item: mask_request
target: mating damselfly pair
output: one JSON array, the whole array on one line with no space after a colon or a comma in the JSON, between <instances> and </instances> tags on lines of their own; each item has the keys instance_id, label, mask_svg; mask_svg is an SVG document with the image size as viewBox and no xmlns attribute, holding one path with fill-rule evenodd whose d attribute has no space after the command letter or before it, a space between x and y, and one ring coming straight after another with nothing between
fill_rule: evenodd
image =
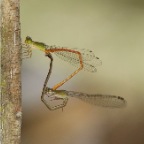
<instances>
[{"instance_id":1,"label":"mating damselfly pair","mask_svg":"<svg viewBox=\"0 0 144 144\"><path fill-rule=\"evenodd\" d=\"M75 75L81 70L83 69L90 72L96 72L96 67L101 65L102 64L101 60L97 57L95 55L91 50L72 48L74 49L70 49L65 47L49 46L44 43L35 41L33 41L30 36L26 37L24 47L25 45L24 54L28 55L27 54L31 56L32 52L32 49L38 49L44 52L46 57L47 56L50 60L50 65L48 73L45 80L41 97L41 99L44 103L50 110L54 110L56 109L65 107L67 103L69 97L75 97L80 99L91 104L92 104L105 107L118 108L126 106L126 102L125 99L119 96L110 95L94 94L88 94L79 92L63 90L56 90L65 83ZM53 86L53 88L48 88L47 85L52 71L53 61L52 53L56 54L58 57L65 61L66 61L75 66L79 68L76 70L64 80ZM47 100L46 101L45 97L48 97L50 101L62 100L62 103L54 106L51 106Z\"/></svg>"}]
</instances>

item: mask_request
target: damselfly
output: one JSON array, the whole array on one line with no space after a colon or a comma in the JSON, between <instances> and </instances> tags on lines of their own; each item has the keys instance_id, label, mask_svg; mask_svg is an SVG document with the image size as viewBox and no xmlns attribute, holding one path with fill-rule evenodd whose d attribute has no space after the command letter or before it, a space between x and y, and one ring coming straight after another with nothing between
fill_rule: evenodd
<instances>
[{"instance_id":1,"label":"damselfly","mask_svg":"<svg viewBox=\"0 0 144 144\"><path fill-rule=\"evenodd\" d=\"M48 109L53 110L54 110L65 107L68 101L68 98L71 97L75 97L80 99L91 104L99 106L114 108L119 108L124 107L126 106L126 102L125 99L119 96L111 95L93 94L89 94L78 92L73 91L59 90L54 90L50 88L47 87L47 84L51 74L52 73L53 59L52 55L50 53L45 56L48 56L50 59L50 67L44 83L41 99L45 105L46 105ZM50 101L54 102L58 100L62 100L62 103L56 105L52 105L51 106Z\"/></svg>"},{"instance_id":2,"label":"damselfly","mask_svg":"<svg viewBox=\"0 0 144 144\"><path fill-rule=\"evenodd\" d=\"M50 53L54 53L60 58L63 60L68 62L73 65L78 67L78 69L76 70L70 75L65 79L57 84L53 87L53 90L55 90L61 86L75 75L81 70L83 69L90 72L96 72L96 67L101 65L102 64L101 60L97 57L95 55L91 50L82 49L72 48L74 49L69 49L65 47L50 46L45 44L45 43L34 41L30 38L32 37L27 36L25 40L25 43L28 48L29 46L29 52L31 55L31 49L34 48L38 49L44 52L45 52L46 55Z\"/></svg>"},{"instance_id":3,"label":"damselfly","mask_svg":"<svg viewBox=\"0 0 144 144\"><path fill-rule=\"evenodd\" d=\"M124 107L126 106L126 102L125 99L119 96L111 95L94 94L88 94L80 92L71 91L63 90L54 90L50 88L47 87L45 90L45 95L49 100L50 101L62 100L64 102L55 106L51 106L44 98L42 100L45 104L50 110L53 110L65 107L68 101L69 96L70 97L74 97L79 99L85 102L95 105L104 107L115 108L119 108Z\"/></svg>"}]
</instances>

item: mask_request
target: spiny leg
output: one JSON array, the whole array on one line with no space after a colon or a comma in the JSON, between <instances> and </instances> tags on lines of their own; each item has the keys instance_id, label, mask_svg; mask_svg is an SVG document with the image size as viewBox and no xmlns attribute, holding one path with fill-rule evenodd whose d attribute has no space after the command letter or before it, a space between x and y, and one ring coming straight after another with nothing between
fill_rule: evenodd
<instances>
[{"instance_id":1,"label":"spiny leg","mask_svg":"<svg viewBox=\"0 0 144 144\"><path fill-rule=\"evenodd\" d=\"M57 98L56 94L55 93L51 94L51 92L49 93L50 92L46 90L45 95L49 96L47 97L52 97L54 101L55 100L59 99L63 100L63 103L53 106L52 106L49 104L47 102L44 98L43 101L46 106L49 110L55 110L61 108L62 108L63 111L63 107L65 107L68 101L68 97L62 98Z\"/></svg>"},{"instance_id":2,"label":"spiny leg","mask_svg":"<svg viewBox=\"0 0 144 144\"><path fill-rule=\"evenodd\" d=\"M53 107L48 104L45 100L43 101L46 106L49 110L54 110L62 108L62 112L63 111L63 107L65 107L67 103L68 99L67 98L64 102L63 100L63 103L59 105L53 106Z\"/></svg>"},{"instance_id":3,"label":"spiny leg","mask_svg":"<svg viewBox=\"0 0 144 144\"><path fill-rule=\"evenodd\" d=\"M23 44L22 45L22 59L24 59L31 58L32 54L32 49L29 45Z\"/></svg>"}]
</instances>

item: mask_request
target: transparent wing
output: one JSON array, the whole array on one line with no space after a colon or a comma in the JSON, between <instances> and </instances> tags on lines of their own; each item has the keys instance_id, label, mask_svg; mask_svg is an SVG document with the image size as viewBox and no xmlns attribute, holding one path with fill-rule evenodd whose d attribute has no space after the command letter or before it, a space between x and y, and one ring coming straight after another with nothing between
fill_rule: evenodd
<instances>
[{"instance_id":1,"label":"transparent wing","mask_svg":"<svg viewBox=\"0 0 144 144\"><path fill-rule=\"evenodd\" d=\"M97 68L96 70L96 67L101 65L102 63L102 62L99 58L95 56L93 52L91 50L81 49L74 48L72 49L71 50L80 52L82 56L83 66L84 66L84 70L91 72L96 72ZM75 66L78 67L80 66L79 57L79 55L72 52L62 51L55 51L54 53L61 59L65 61L70 63L70 64ZM61 47L52 46L47 47L51 49L57 49Z\"/></svg>"},{"instance_id":2,"label":"transparent wing","mask_svg":"<svg viewBox=\"0 0 144 144\"><path fill-rule=\"evenodd\" d=\"M94 94L87 94L78 92L70 91L65 91L66 95L73 97L79 98L80 99L84 101L94 105L106 107L117 108L124 107L126 106L126 102L125 99L119 96L110 95Z\"/></svg>"}]
</instances>

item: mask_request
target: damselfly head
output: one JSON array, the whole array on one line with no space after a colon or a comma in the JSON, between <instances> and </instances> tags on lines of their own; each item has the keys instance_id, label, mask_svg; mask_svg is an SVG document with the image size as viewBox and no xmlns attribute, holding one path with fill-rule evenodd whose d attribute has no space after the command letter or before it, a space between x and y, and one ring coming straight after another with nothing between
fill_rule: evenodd
<instances>
[{"instance_id":1,"label":"damselfly head","mask_svg":"<svg viewBox=\"0 0 144 144\"><path fill-rule=\"evenodd\" d=\"M27 36L25 40L26 45L27 44L31 44L32 42L32 38L28 36Z\"/></svg>"}]
</instances>

